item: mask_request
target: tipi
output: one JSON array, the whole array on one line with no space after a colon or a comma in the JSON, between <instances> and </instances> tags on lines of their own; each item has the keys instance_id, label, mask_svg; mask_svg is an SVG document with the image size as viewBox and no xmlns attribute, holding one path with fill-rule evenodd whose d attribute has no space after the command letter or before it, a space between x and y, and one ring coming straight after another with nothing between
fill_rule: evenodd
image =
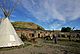
<instances>
[{"instance_id":1,"label":"tipi","mask_svg":"<svg viewBox=\"0 0 80 54\"><path fill-rule=\"evenodd\" d=\"M5 16L1 21L0 26L0 47L5 47L18 46L24 44L19 37L16 32L9 20L10 19L8 19L12 11L7 11L5 8L1 7L2 10Z\"/></svg>"}]
</instances>

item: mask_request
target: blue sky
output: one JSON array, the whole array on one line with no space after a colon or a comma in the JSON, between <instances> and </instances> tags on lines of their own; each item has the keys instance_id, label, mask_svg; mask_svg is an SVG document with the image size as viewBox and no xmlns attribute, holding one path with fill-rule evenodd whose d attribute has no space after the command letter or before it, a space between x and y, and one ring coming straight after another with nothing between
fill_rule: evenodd
<instances>
[{"instance_id":1,"label":"blue sky","mask_svg":"<svg viewBox=\"0 0 80 54\"><path fill-rule=\"evenodd\" d=\"M21 1L17 6L13 13L11 14L10 19L12 21L22 21L29 22L33 22L41 26L46 29L50 30L54 30L52 29L57 30L62 28L60 27L67 27L68 26L72 28L75 27L75 29L80 29L80 22L79 24L80 20L80 0L19 0ZM7 2L5 3L8 3L7 5L8 8L7 9L9 8L8 5L9 6L8 4L12 4L14 1L17 1L15 0L13 1L10 2L12 3ZM1 10L0 13L0 18L3 18L3 14ZM12 5L10 5L10 7L11 8L14 6ZM2 1L4 0L0 1L0 4Z\"/></svg>"}]
</instances>

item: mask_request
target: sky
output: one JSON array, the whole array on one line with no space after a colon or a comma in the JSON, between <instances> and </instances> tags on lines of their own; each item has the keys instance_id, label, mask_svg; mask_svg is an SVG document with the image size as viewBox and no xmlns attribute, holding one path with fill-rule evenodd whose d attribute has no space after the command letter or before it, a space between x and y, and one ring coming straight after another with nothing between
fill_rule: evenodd
<instances>
[{"instance_id":1,"label":"sky","mask_svg":"<svg viewBox=\"0 0 80 54\"><path fill-rule=\"evenodd\" d=\"M80 0L19 0L19 1L15 9L10 16L10 21L14 22L17 21L32 22L41 26L47 30L59 30L63 27L71 27L71 28L75 27L75 29L80 29L80 22L79 24L80 20ZM15 4L16 0L10 1L12 0L7 0L6 4L7 4L6 6L3 2L3 0L0 0L0 4L4 5L4 8L5 6L7 10L11 10L14 5L12 4ZM3 17L3 13L0 9L0 18L3 18L4 16Z\"/></svg>"}]
</instances>

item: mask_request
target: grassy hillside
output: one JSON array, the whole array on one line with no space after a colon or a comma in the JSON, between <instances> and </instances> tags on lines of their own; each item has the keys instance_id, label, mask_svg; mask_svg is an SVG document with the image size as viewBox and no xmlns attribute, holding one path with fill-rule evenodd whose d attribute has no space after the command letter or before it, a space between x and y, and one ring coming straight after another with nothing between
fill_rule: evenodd
<instances>
[{"instance_id":1,"label":"grassy hillside","mask_svg":"<svg viewBox=\"0 0 80 54\"><path fill-rule=\"evenodd\" d=\"M12 25L17 28L29 28L33 29L44 30L44 28L34 23L30 22L12 22Z\"/></svg>"}]
</instances>

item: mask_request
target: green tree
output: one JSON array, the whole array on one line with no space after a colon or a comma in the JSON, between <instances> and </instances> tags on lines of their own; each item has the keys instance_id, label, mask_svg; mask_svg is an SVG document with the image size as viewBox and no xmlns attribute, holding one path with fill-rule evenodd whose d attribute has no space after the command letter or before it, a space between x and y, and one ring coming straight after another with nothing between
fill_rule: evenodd
<instances>
[{"instance_id":1,"label":"green tree","mask_svg":"<svg viewBox=\"0 0 80 54\"><path fill-rule=\"evenodd\" d=\"M61 28L61 32L65 32L65 29L67 28L63 27Z\"/></svg>"},{"instance_id":2,"label":"green tree","mask_svg":"<svg viewBox=\"0 0 80 54\"><path fill-rule=\"evenodd\" d=\"M70 26L69 28L68 26L66 29L66 32L70 32L71 30Z\"/></svg>"},{"instance_id":3,"label":"green tree","mask_svg":"<svg viewBox=\"0 0 80 54\"><path fill-rule=\"evenodd\" d=\"M62 27L61 32L70 32L71 31L71 27Z\"/></svg>"}]
</instances>

